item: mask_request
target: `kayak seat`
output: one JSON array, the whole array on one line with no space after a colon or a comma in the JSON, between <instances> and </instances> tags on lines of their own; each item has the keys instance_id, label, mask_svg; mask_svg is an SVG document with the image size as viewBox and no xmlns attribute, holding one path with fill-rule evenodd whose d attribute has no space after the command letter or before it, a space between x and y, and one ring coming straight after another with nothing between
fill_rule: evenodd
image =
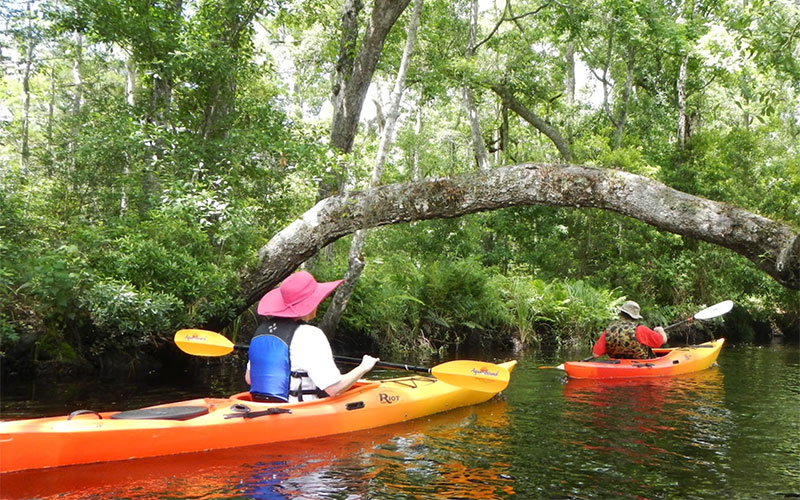
<instances>
[{"instance_id":1,"label":"kayak seat","mask_svg":"<svg viewBox=\"0 0 800 500\"><path fill-rule=\"evenodd\" d=\"M81 415L86 415L88 414L96 416L98 419L102 420L103 418L100 413L93 410L84 409L76 410L71 412L67 418L67 420L71 420L75 417Z\"/></svg>"},{"instance_id":2,"label":"kayak seat","mask_svg":"<svg viewBox=\"0 0 800 500\"><path fill-rule=\"evenodd\" d=\"M186 420L207 414L209 409L205 406L173 406L169 407L148 408L125 411L115 414L109 418L113 419L155 420Z\"/></svg>"}]
</instances>

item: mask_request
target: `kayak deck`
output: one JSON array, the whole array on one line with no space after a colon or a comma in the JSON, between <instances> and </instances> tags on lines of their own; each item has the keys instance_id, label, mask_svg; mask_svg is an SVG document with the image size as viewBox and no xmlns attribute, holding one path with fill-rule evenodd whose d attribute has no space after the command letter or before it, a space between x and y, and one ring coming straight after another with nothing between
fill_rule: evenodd
<instances>
[{"instance_id":1,"label":"kayak deck","mask_svg":"<svg viewBox=\"0 0 800 500\"><path fill-rule=\"evenodd\" d=\"M497 394L466 389L447 384L432 377L412 376L378 381L361 380L340 396L299 403L254 403L247 392L225 398L203 398L172 403L124 412L78 412L65 416L0 422L0 473L15 471L196 452L304 439L365 429L396 423L487 401ZM512 371L517 361L510 361L500 365Z\"/></svg>"},{"instance_id":2,"label":"kayak deck","mask_svg":"<svg viewBox=\"0 0 800 500\"><path fill-rule=\"evenodd\" d=\"M653 359L617 359L564 362L564 368L568 376L574 378L621 378L670 376L707 369L715 363L725 340L720 338L709 342L692 346L663 349L654 349L655 353L661 356Z\"/></svg>"}]
</instances>

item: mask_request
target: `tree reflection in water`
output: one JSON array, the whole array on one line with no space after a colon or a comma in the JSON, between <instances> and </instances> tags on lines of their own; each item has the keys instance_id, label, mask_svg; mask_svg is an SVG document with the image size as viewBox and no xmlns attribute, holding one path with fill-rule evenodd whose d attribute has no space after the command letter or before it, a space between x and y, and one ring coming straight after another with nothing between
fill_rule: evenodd
<instances>
[{"instance_id":1,"label":"tree reflection in water","mask_svg":"<svg viewBox=\"0 0 800 500\"><path fill-rule=\"evenodd\" d=\"M687 462L685 472L689 473L704 454L708 456L724 454L728 446L727 429L730 425L730 414L726 408L722 373L716 367L700 372L670 377L595 380L587 379L567 379L564 385L564 420L569 421L572 431L566 433L565 442L575 449L583 449L595 468L587 473L597 481L618 485L621 496L632 490L647 490L652 475L662 474L684 458ZM703 450L686 450L699 447Z\"/></svg>"}]
</instances>

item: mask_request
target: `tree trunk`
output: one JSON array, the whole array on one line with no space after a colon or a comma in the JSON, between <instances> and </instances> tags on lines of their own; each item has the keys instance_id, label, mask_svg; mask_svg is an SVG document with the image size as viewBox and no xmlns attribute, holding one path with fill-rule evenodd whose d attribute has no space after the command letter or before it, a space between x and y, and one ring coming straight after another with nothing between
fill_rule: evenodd
<instances>
[{"instance_id":1,"label":"tree trunk","mask_svg":"<svg viewBox=\"0 0 800 500\"><path fill-rule=\"evenodd\" d=\"M478 168L481 171L488 171L491 167L483 136L477 109L471 89L465 85L462 89L462 100L468 119L470 126L472 146Z\"/></svg>"},{"instance_id":2,"label":"tree trunk","mask_svg":"<svg viewBox=\"0 0 800 500\"><path fill-rule=\"evenodd\" d=\"M800 233L797 228L763 217L740 208L677 191L657 181L628 172L571 165L537 164L520 164L447 178L392 184L322 200L275 236L259 251L259 268L242 275L240 292L241 312L323 247L356 230L412 221L454 217L513 206L532 205L596 208L612 211L639 220L662 230L722 246L743 255L785 287L800 291Z\"/></svg>"},{"instance_id":3,"label":"tree trunk","mask_svg":"<svg viewBox=\"0 0 800 500\"><path fill-rule=\"evenodd\" d=\"M416 141L413 147L412 174L411 178L414 180L419 180L423 178L419 158L419 145ZM414 131L415 137L422 137L422 96L420 96L416 112Z\"/></svg>"},{"instance_id":4,"label":"tree trunk","mask_svg":"<svg viewBox=\"0 0 800 500\"><path fill-rule=\"evenodd\" d=\"M628 108L632 92L633 85L635 54L635 48L631 45L628 49L628 55L626 76L626 80L617 117L614 121L615 125L615 133L614 142L616 150L621 147L623 132L627 122L627 116Z\"/></svg>"},{"instance_id":5,"label":"tree trunk","mask_svg":"<svg viewBox=\"0 0 800 500\"><path fill-rule=\"evenodd\" d=\"M417 30L419 25L423 0L415 0L413 13L409 24L407 38L401 62L391 96L389 108L385 121L378 150L369 183L370 187L379 185L388 154L394 142L397 125L400 114L400 107L405 84L405 80L416 39ZM352 240L348 257L348 270L343 284L339 286L319 326L332 341L335 336L339 321L365 265L362 252L366 237L366 230L357 230Z\"/></svg>"},{"instance_id":6,"label":"tree trunk","mask_svg":"<svg viewBox=\"0 0 800 500\"><path fill-rule=\"evenodd\" d=\"M680 149L684 149L686 138L686 126L687 122L686 113L686 88L688 65L689 56L688 53L683 58L679 70L679 74L677 82L677 100L678 110L677 133L678 144Z\"/></svg>"},{"instance_id":7,"label":"tree trunk","mask_svg":"<svg viewBox=\"0 0 800 500\"><path fill-rule=\"evenodd\" d=\"M691 48L687 48L680 65L678 78L676 83L678 112L677 133L677 138L679 149L683 150L688 139L689 135L689 119L687 115L687 91L688 69ZM688 21L684 16L682 9L677 22L682 25L685 25L694 22L696 3L690 0L691 4L688 10ZM692 40L687 40L687 45L691 44Z\"/></svg>"},{"instance_id":8,"label":"tree trunk","mask_svg":"<svg viewBox=\"0 0 800 500\"><path fill-rule=\"evenodd\" d=\"M347 0L343 8L342 24L343 32L333 89L333 113L331 129L331 145L344 153L351 152L363 103L388 33L411 0L376 0L372 9L371 18L360 46L357 42L358 32L357 17L363 5L357 0Z\"/></svg>"},{"instance_id":9,"label":"tree trunk","mask_svg":"<svg viewBox=\"0 0 800 500\"><path fill-rule=\"evenodd\" d=\"M28 30L30 37L27 41L27 46L25 52L24 68L23 72L22 87L23 94L22 99L23 105L21 121L21 164L23 168L27 168L30 155L29 139L30 111L31 92L30 91L30 81L33 70L34 51L36 43L33 34L31 7L31 1L27 2Z\"/></svg>"},{"instance_id":10,"label":"tree trunk","mask_svg":"<svg viewBox=\"0 0 800 500\"><path fill-rule=\"evenodd\" d=\"M78 147L80 132L80 122L77 118L81 111L82 106L83 88L82 62L83 52L83 37L81 33L76 33L74 48L74 55L72 63L73 94L72 97L72 115L75 119L72 124L71 129L71 135L68 146L70 154L69 165L72 172L77 172L79 168L77 161L77 156L76 151ZM76 192L79 191L76 185Z\"/></svg>"},{"instance_id":11,"label":"tree trunk","mask_svg":"<svg viewBox=\"0 0 800 500\"><path fill-rule=\"evenodd\" d=\"M82 73L83 37L81 33L77 33L75 43L75 56L73 62L72 72L73 78L73 108L72 110L73 116L77 116L81 110L82 104L83 86Z\"/></svg>"},{"instance_id":12,"label":"tree trunk","mask_svg":"<svg viewBox=\"0 0 800 500\"><path fill-rule=\"evenodd\" d=\"M471 140L475 157L479 170L486 171L491 168L488 153L484 141L476 104L471 88L466 83L462 88L462 101L469 121L471 134ZM465 55L469 60L474 54L474 48L477 36L477 28L479 5L479 0L472 0L470 11L469 30Z\"/></svg>"},{"instance_id":13,"label":"tree trunk","mask_svg":"<svg viewBox=\"0 0 800 500\"><path fill-rule=\"evenodd\" d=\"M136 65L133 59L133 55L128 54L125 60L126 82L125 94L126 96L126 102L128 106L133 107L135 104L136 78Z\"/></svg>"},{"instance_id":14,"label":"tree trunk","mask_svg":"<svg viewBox=\"0 0 800 500\"><path fill-rule=\"evenodd\" d=\"M48 158L52 161L53 132L53 128L56 102L56 92L57 88L56 83L55 64L50 65L50 92L48 106L48 114L46 132Z\"/></svg>"},{"instance_id":15,"label":"tree trunk","mask_svg":"<svg viewBox=\"0 0 800 500\"><path fill-rule=\"evenodd\" d=\"M167 126L168 122L168 117L172 100L172 82L158 74L154 74L151 78L151 82L149 106L148 122L153 123L161 127Z\"/></svg>"},{"instance_id":16,"label":"tree trunk","mask_svg":"<svg viewBox=\"0 0 800 500\"><path fill-rule=\"evenodd\" d=\"M575 77L575 43L572 41L568 41L565 52L565 59L567 67L565 79L565 88L567 100L567 104L570 108L574 105L575 101L576 75Z\"/></svg>"},{"instance_id":17,"label":"tree trunk","mask_svg":"<svg viewBox=\"0 0 800 500\"><path fill-rule=\"evenodd\" d=\"M154 125L155 133L148 133L148 143L146 163L147 167L141 178L141 196L138 210L141 215L146 214L152 207L152 200L160 189L160 182L158 171L160 162L164 155L165 144L158 129L166 129L170 124L170 115L171 111L173 83L170 71L165 64L160 64L161 71L151 74L148 103L149 107L145 119L146 123Z\"/></svg>"},{"instance_id":18,"label":"tree trunk","mask_svg":"<svg viewBox=\"0 0 800 500\"><path fill-rule=\"evenodd\" d=\"M126 102L131 111L135 105L136 79L136 66L132 55L128 54L125 60L126 84L125 90ZM130 158L126 153L123 169L123 181L120 198L120 215L124 216L127 212L129 203L128 199L127 180L130 174Z\"/></svg>"},{"instance_id":19,"label":"tree trunk","mask_svg":"<svg viewBox=\"0 0 800 500\"><path fill-rule=\"evenodd\" d=\"M601 80L603 91L603 102L602 106L609 120L615 125L614 120L614 115L612 112L610 102L610 97L613 86L609 80L609 74L614 45L614 40L616 24L612 21L609 26L608 40L602 75L599 79Z\"/></svg>"},{"instance_id":20,"label":"tree trunk","mask_svg":"<svg viewBox=\"0 0 800 500\"><path fill-rule=\"evenodd\" d=\"M556 128L546 122L526 107L516 98L511 90L501 84L494 84L490 86L494 92L503 99L504 104L522 118L529 123L546 136L552 141L560 153L565 162L572 161L572 155L569 144Z\"/></svg>"},{"instance_id":21,"label":"tree trunk","mask_svg":"<svg viewBox=\"0 0 800 500\"><path fill-rule=\"evenodd\" d=\"M492 151L493 155L493 161L495 165L500 165L503 163L502 154L502 133L503 135L502 126L493 128L492 133L492 141L493 147ZM496 110L497 114L501 116L504 108L502 101L497 104Z\"/></svg>"},{"instance_id":22,"label":"tree trunk","mask_svg":"<svg viewBox=\"0 0 800 500\"><path fill-rule=\"evenodd\" d=\"M501 113L501 137L500 148L504 156L504 158L508 158L508 148L510 140L509 134L510 132L509 123L508 106L505 101L500 101L502 102Z\"/></svg>"}]
</instances>

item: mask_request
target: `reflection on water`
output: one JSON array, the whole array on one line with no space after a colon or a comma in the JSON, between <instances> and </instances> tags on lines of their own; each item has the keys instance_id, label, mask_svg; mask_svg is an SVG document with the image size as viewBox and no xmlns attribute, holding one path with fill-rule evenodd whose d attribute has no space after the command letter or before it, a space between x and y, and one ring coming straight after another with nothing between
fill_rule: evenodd
<instances>
[{"instance_id":1,"label":"reflection on water","mask_svg":"<svg viewBox=\"0 0 800 500\"><path fill-rule=\"evenodd\" d=\"M564 418L572 424L571 444L594 462L602 464L597 471L597 478L613 479L619 489L612 494L622 497L633 491L655 494L650 484L664 484L671 474L675 476L675 486L680 487L681 475L687 475L697 482L714 481L712 477L704 478L692 472L713 465L715 453L725 453L726 439L719 429L728 427L729 413L724 406L723 376L717 368L701 372L673 377L661 377L649 379L593 380L568 380L564 385L565 410Z\"/></svg>"},{"instance_id":2,"label":"reflection on water","mask_svg":"<svg viewBox=\"0 0 800 500\"><path fill-rule=\"evenodd\" d=\"M508 423L505 401L496 400L475 408L476 412L460 422L446 427L393 440L385 446L381 446L378 454L383 460L374 472L374 479L382 485L386 494L396 494L404 498L459 498L492 499L514 494L513 484L507 475L508 464L498 460L497 450L503 450L507 436L504 432Z\"/></svg>"},{"instance_id":3,"label":"reflection on water","mask_svg":"<svg viewBox=\"0 0 800 500\"><path fill-rule=\"evenodd\" d=\"M502 398L471 408L464 408L407 423L326 438L205 453L0 475L0 498L83 499L431 499L446 498L481 499L688 498L779 499L800 497L800 352L796 346L742 347L725 345L716 367L702 372L674 377L631 380L567 380L560 371L537 369L541 364L556 364L533 353L521 359ZM163 401L182 399L183 391L170 395L144 394ZM131 408L132 400L122 393L112 399ZM102 402L89 401L91 407L105 409ZM14 404L22 413L25 401Z\"/></svg>"},{"instance_id":4,"label":"reflection on water","mask_svg":"<svg viewBox=\"0 0 800 500\"><path fill-rule=\"evenodd\" d=\"M668 432L671 439L684 437L687 442L707 447L715 440L715 431L728 417L724 404L723 376L717 368L701 372L673 377L660 377L649 379L620 379L602 380L568 379L564 385L564 399L568 403L564 413L565 418L582 427L580 446L597 450L602 453L620 453L641 464L657 466L662 455L673 455L675 451L668 451L659 445L659 437Z\"/></svg>"}]
</instances>

